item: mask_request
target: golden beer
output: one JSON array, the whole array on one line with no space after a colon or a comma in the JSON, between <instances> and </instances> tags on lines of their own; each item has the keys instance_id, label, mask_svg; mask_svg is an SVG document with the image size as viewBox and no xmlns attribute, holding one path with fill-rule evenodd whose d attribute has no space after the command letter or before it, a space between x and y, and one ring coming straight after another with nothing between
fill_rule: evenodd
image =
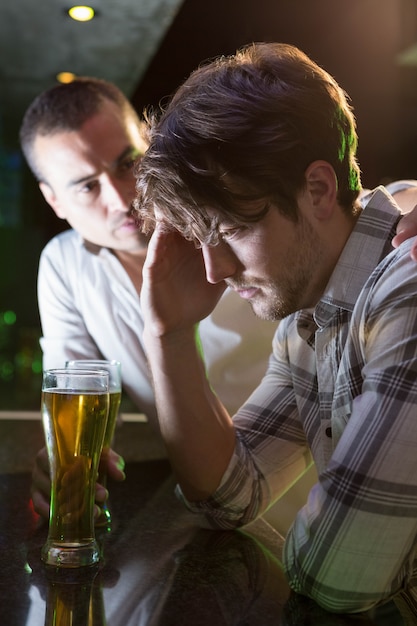
<instances>
[{"instance_id":1,"label":"golden beer","mask_svg":"<svg viewBox=\"0 0 417 626\"><path fill-rule=\"evenodd\" d=\"M102 457L103 461L105 461L108 452L111 446L120 405L121 401L121 391L109 392L109 411L105 433L104 437ZM99 468L98 482L105 486L107 475L105 466ZM103 466L104 462L100 465Z\"/></svg>"},{"instance_id":2,"label":"golden beer","mask_svg":"<svg viewBox=\"0 0 417 626\"><path fill-rule=\"evenodd\" d=\"M73 369L104 370L108 372L109 376L109 401L110 405L106 431L104 438L103 451L99 467L97 480L102 486L107 487L107 465L108 455L112 442L120 404L121 398L122 381L121 376L121 365L119 361L115 360L91 359L79 359L66 361L66 366ZM101 505L101 512L99 516L95 521L95 526L99 528L105 528L110 531L111 525L111 514L107 501Z\"/></svg>"},{"instance_id":3,"label":"golden beer","mask_svg":"<svg viewBox=\"0 0 417 626\"><path fill-rule=\"evenodd\" d=\"M109 395L109 413L106 430L104 438L103 449L99 465L98 478L98 482L105 487L107 486L107 461L108 453L110 449L113 437L121 400L121 391L116 392L111 392ZM101 513L98 519L96 519L95 524L98 527L106 527L110 530L111 520L111 515L107 501L101 505Z\"/></svg>"},{"instance_id":4,"label":"golden beer","mask_svg":"<svg viewBox=\"0 0 417 626\"><path fill-rule=\"evenodd\" d=\"M73 566L74 564L65 562L65 550L68 549L68 561L72 561L77 547L95 543L93 515L94 511L95 485L107 422L109 406L109 391L81 391L56 387L42 390L42 418L51 472L51 490L50 513L48 540L42 551L42 558L46 561L64 565ZM61 554L57 557L59 550Z\"/></svg>"},{"instance_id":5,"label":"golden beer","mask_svg":"<svg viewBox=\"0 0 417 626\"><path fill-rule=\"evenodd\" d=\"M83 583L65 583L51 581L48 586L45 621L45 626L67 626L86 625L102 626L105 622L93 622L90 615L93 581L87 581Z\"/></svg>"}]
</instances>

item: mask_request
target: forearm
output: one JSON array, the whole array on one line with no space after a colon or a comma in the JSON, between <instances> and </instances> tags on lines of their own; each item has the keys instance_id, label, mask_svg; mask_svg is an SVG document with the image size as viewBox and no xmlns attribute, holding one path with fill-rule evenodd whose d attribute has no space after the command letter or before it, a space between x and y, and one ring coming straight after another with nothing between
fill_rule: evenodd
<instances>
[{"instance_id":1,"label":"forearm","mask_svg":"<svg viewBox=\"0 0 417 626\"><path fill-rule=\"evenodd\" d=\"M159 337L153 336L148 333L144 334L153 380L160 428L174 472L185 496L192 501L205 499L216 490L232 456L235 444L235 432L231 418L217 397L211 389L205 373L204 363L195 334L191 328Z\"/></svg>"}]
</instances>

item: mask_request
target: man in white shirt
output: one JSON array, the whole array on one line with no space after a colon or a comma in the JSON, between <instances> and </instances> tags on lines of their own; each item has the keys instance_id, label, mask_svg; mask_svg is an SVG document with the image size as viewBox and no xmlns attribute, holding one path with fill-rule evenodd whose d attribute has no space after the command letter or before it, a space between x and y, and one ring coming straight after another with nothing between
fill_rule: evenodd
<instances>
[{"instance_id":1,"label":"man in white shirt","mask_svg":"<svg viewBox=\"0 0 417 626\"><path fill-rule=\"evenodd\" d=\"M142 340L143 321L140 304L141 270L148 242L130 213L136 185L131 167L146 149L139 118L122 93L113 85L101 80L80 78L68 85L59 85L40 95L29 108L23 121L20 134L23 151L45 198L59 218L66 220L72 228L57 236L48 243L41 255L38 280L38 300L43 336L41 340L44 368L63 366L67 359L84 358L118 359L122 364L123 387L139 410L151 420L155 418L154 398ZM225 296L214 313L200 324L201 340L213 386L232 412L236 411L265 371L270 350L274 327L257 319L231 290Z\"/></svg>"}]
</instances>

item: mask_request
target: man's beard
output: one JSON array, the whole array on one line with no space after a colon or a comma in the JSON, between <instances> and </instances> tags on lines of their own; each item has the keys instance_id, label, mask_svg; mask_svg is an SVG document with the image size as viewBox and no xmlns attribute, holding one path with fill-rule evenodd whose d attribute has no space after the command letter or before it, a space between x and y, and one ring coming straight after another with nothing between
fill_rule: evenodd
<instances>
[{"instance_id":1,"label":"man's beard","mask_svg":"<svg viewBox=\"0 0 417 626\"><path fill-rule=\"evenodd\" d=\"M249 301L256 316L265 320L274 321L282 319L303 308L314 306L316 302L307 301L306 296L315 278L314 271L320 263L323 255L322 243L316 232L307 221L303 220L298 231L297 239L286 261L285 268L279 268L276 274L276 279L272 278L260 286L260 297ZM254 280L254 286L258 286Z\"/></svg>"},{"instance_id":2,"label":"man's beard","mask_svg":"<svg viewBox=\"0 0 417 626\"><path fill-rule=\"evenodd\" d=\"M276 293L276 287L272 283L268 290L270 295L265 295L265 297L257 301L250 301L250 304L255 315L261 319L268 321L275 321L280 320L296 311L298 307L296 303L298 299L296 294L289 300L287 296L283 301L283 297Z\"/></svg>"}]
</instances>

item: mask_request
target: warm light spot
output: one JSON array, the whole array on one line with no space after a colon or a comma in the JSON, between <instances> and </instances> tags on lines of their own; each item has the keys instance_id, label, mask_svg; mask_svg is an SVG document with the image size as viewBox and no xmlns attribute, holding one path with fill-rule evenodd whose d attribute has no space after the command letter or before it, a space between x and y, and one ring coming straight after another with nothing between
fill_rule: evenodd
<instances>
[{"instance_id":1,"label":"warm light spot","mask_svg":"<svg viewBox=\"0 0 417 626\"><path fill-rule=\"evenodd\" d=\"M69 16L73 19L77 21L88 21L94 18L95 12L92 7L81 5L71 7L68 11Z\"/></svg>"},{"instance_id":2,"label":"warm light spot","mask_svg":"<svg viewBox=\"0 0 417 626\"><path fill-rule=\"evenodd\" d=\"M58 82L66 84L73 82L75 80L76 76L74 73L70 72L60 72L56 77L58 81Z\"/></svg>"}]
</instances>

